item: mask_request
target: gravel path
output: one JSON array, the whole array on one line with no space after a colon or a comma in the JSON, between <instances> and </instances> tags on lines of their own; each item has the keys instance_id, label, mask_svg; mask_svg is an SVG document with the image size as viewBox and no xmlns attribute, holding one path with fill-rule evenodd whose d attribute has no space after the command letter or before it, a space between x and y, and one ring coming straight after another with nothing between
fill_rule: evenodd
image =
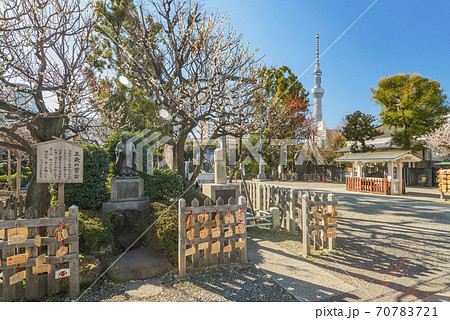
<instances>
[{"instance_id":1,"label":"gravel path","mask_svg":"<svg viewBox=\"0 0 450 320\"><path fill-rule=\"evenodd\" d=\"M117 283L106 281L98 283L82 297L79 301L109 301L113 302L130 301L165 302L225 302L229 301L244 302L256 302L260 301L271 302L292 302L297 300L251 264L244 268L235 264L214 266L189 272L186 281L180 281L176 280L177 271L173 270L160 278L122 283Z\"/></svg>"}]
</instances>

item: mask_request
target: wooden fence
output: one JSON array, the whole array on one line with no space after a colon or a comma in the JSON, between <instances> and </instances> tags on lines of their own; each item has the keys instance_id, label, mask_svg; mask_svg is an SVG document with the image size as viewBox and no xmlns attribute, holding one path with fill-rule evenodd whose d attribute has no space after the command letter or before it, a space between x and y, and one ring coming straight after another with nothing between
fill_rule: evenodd
<instances>
[{"instance_id":1,"label":"wooden fence","mask_svg":"<svg viewBox=\"0 0 450 320\"><path fill-rule=\"evenodd\" d=\"M388 179L378 178L372 178L350 177L346 177L346 190L351 191L364 192L378 194L387 195L391 195L391 184ZM402 194L406 194L406 182L403 178L402 183Z\"/></svg>"},{"instance_id":2,"label":"wooden fence","mask_svg":"<svg viewBox=\"0 0 450 320\"><path fill-rule=\"evenodd\" d=\"M46 218L38 218L38 214L33 207L23 211L23 199L17 200L7 200L5 207L0 201L0 270L2 274L1 294L2 300L11 301L24 298L30 301L44 296L59 293L60 281L67 281L63 278L68 277L70 293L72 300L79 296L79 253L78 230L78 209L75 205L69 208L69 215L65 216L65 212L54 207L49 208Z\"/></svg>"},{"instance_id":3,"label":"wooden fence","mask_svg":"<svg viewBox=\"0 0 450 320\"><path fill-rule=\"evenodd\" d=\"M249 200L253 204L257 218L260 210L264 213L261 217L263 219L272 218L271 230L284 230L296 234L302 235L303 251L305 255L310 254L311 244L315 250L320 249L325 249L334 250L335 246L337 219L337 200L333 194L322 194L320 197L315 193L311 195L307 192L302 192L301 190L251 182L246 182L247 189ZM244 185L241 184L242 194L245 194ZM260 225L269 225L266 223Z\"/></svg>"},{"instance_id":4,"label":"wooden fence","mask_svg":"<svg viewBox=\"0 0 450 320\"><path fill-rule=\"evenodd\" d=\"M184 199L179 199L179 221L178 254L179 276L183 279L186 275L186 256L192 256L192 267L197 268L200 264L200 251L203 250L203 254L205 266L211 265L212 261L212 255L217 254L218 263L224 263L225 253L228 253L229 261L235 263L237 252L239 255L239 260L241 265L245 266L247 258L247 247L246 216L247 206L245 197L241 196L237 205L232 197L225 206L222 198L218 198L214 207L209 199L205 200L204 206L200 206L197 199L192 200L191 206L187 207Z\"/></svg>"}]
</instances>

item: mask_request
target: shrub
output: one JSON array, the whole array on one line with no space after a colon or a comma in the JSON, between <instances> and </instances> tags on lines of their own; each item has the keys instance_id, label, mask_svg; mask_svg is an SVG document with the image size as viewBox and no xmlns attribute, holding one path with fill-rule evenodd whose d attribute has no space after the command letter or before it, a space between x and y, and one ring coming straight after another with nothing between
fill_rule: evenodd
<instances>
[{"instance_id":1,"label":"shrub","mask_svg":"<svg viewBox=\"0 0 450 320\"><path fill-rule=\"evenodd\" d=\"M141 232L143 232L162 215L164 214L145 235L145 244L152 249L163 250L163 253L172 263L176 263L178 258L178 215L177 206L173 205L170 209L168 205L162 203L154 202L149 205L144 211L141 217L140 223L141 227Z\"/></svg>"},{"instance_id":2,"label":"shrub","mask_svg":"<svg viewBox=\"0 0 450 320\"><path fill-rule=\"evenodd\" d=\"M111 223L108 215L104 215L96 211L85 211L84 213L80 212L79 215L79 238L80 252L84 254L104 254L112 251L113 240Z\"/></svg>"},{"instance_id":3,"label":"shrub","mask_svg":"<svg viewBox=\"0 0 450 320\"><path fill-rule=\"evenodd\" d=\"M22 173L21 176L21 187L25 187L28 184L31 177L31 173ZM11 175L11 182L12 188L16 189L16 180L17 174L15 173ZM8 176L6 175L0 175L0 183L7 185L8 180Z\"/></svg>"},{"instance_id":4,"label":"shrub","mask_svg":"<svg viewBox=\"0 0 450 320\"><path fill-rule=\"evenodd\" d=\"M84 165L83 184L65 184L65 202L67 206L75 205L84 210L96 210L100 208L103 202L108 200L107 182L110 162L109 161L109 157L106 150L100 147L88 144L84 150ZM53 185L52 194L54 198L57 198L57 185Z\"/></svg>"},{"instance_id":5,"label":"shrub","mask_svg":"<svg viewBox=\"0 0 450 320\"><path fill-rule=\"evenodd\" d=\"M171 170L165 170L155 169L152 175L147 174L139 172L139 176L144 179L144 194L149 197L151 202L157 201L162 202L178 197L182 193L183 187L183 178L175 172Z\"/></svg>"},{"instance_id":6,"label":"shrub","mask_svg":"<svg viewBox=\"0 0 450 320\"><path fill-rule=\"evenodd\" d=\"M204 202L208 197L204 194L198 191L191 189L189 189L183 196L183 197L186 201L186 206L190 206L193 199L195 198L199 201L199 205L202 206L204 205ZM212 203L214 203L213 200Z\"/></svg>"}]
</instances>

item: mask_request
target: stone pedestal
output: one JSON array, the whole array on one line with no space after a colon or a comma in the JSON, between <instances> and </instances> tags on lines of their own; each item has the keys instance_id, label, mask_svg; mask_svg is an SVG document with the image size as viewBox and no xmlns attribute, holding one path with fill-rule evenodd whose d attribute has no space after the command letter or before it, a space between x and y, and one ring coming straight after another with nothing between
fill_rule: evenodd
<instances>
[{"instance_id":1,"label":"stone pedestal","mask_svg":"<svg viewBox=\"0 0 450 320\"><path fill-rule=\"evenodd\" d=\"M220 197L224 200L225 203L227 203L229 198L232 197L237 201L237 200L240 195L239 184L219 184L213 183L215 184L203 184L202 189L202 193L203 193L215 201Z\"/></svg>"},{"instance_id":2,"label":"stone pedestal","mask_svg":"<svg viewBox=\"0 0 450 320\"><path fill-rule=\"evenodd\" d=\"M146 208L149 203L148 197L143 196L144 190L144 181L142 178L134 177L119 177L121 178L111 179L111 201L103 203L102 210L103 214L109 211L121 212L119 211L138 211L142 212Z\"/></svg>"}]
</instances>

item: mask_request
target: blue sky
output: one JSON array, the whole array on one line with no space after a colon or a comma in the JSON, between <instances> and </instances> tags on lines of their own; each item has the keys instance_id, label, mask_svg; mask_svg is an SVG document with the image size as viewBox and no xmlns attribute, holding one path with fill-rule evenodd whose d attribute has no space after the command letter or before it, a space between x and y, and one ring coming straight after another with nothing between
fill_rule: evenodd
<instances>
[{"instance_id":1,"label":"blue sky","mask_svg":"<svg viewBox=\"0 0 450 320\"><path fill-rule=\"evenodd\" d=\"M371 99L370 87L375 87L381 78L399 73L415 73L439 81L447 96L450 90L450 1L444 0L421 1L411 0L380 0L321 58L322 86L325 90L323 101L323 116L329 127L336 127L344 116L357 110L378 116L380 109ZM315 58L315 34L320 33L320 53L324 52L375 0L361 0L355 1L339 0L202 0L207 11L231 12L231 23L244 37L245 42L250 40L253 47L259 47L259 54L264 56L264 63L269 66L289 66L298 77L308 68ZM300 80L308 92L313 86L313 67Z\"/></svg>"}]
</instances>

